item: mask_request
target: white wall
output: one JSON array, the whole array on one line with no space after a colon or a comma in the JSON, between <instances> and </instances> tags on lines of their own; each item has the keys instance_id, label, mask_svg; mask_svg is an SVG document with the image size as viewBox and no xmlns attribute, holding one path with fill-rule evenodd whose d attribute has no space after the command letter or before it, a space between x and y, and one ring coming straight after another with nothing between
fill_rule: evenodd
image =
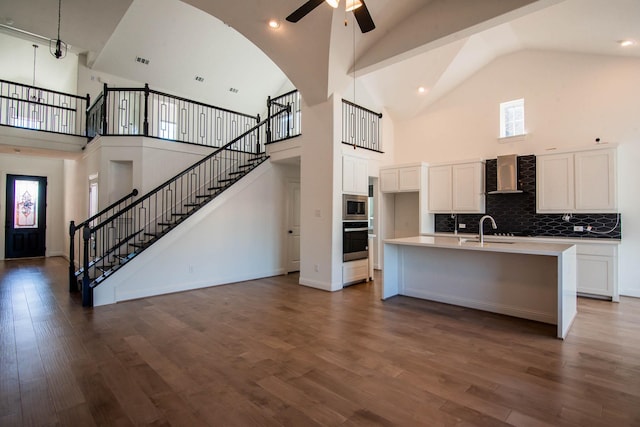
<instances>
[{"instance_id":1,"label":"white wall","mask_svg":"<svg viewBox=\"0 0 640 427\"><path fill-rule=\"evenodd\" d=\"M122 300L223 284L282 274L286 267L286 184L297 171L289 167L273 165L267 161L156 243L118 271L94 291L94 305L102 305Z\"/></svg>"},{"instance_id":2,"label":"white wall","mask_svg":"<svg viewBox=\"0 0 640 427\"><path fill-rule=\"evenodd\" d=\"M569 54L556 52L524 51L497 59L433 105L417 118L396 124L395 163L415 161L437 162L473 158L494 158L498 155L512 153L522 154L541 153L553 148L589 147L598 136L603 141L619 144L619 206L622 217L623 236L620 251L620 267L619 284L621 294L640 296L640 265L636 261L640 253L640 203L636 188L640 175L640 59L593 55ZM497 140L499 128L499 103L522 97L525 99L527 137L523 141L500 144Z\"/></svg>"},{"instance_id":3,"label":"white wall","mask_svg":"<svg viewBox=\"0 0 640 427\"><path fill-rule=\"evenodd\" d=\"M330 291L342 289L342 261L340 244L341 240L341 177L336 179L336 173L341 174L341 152L338 148L339 141L335 119L340 98L334 95L327 102L310 107L303 101L303 134L299 137L301 149L301 243L300 284Z\"/></svg>"},{"instance_id":4,"label":"white wall","mask_svg":"<svg viewBox=\"0 0 640 427\"><path fill-rule=\"evenodd\" d=\"M67 93L76 94L78 59L76 54L69 52L65 58L57 59L50 54L48 44L34 43L39 46L36 52L35 86ZM34 53L33 42L28 41L0 33L0 50L4 59L0 68L0 78L10 81L29 85L33 85L34 69Z\"/></svg>"},{"instance_id":5,"label":"white wall","mask_svg":"<svg viewBox=\"0 0 640 427\"><path fill-rule=\"evenodd\" d=\"M68 228L64 223L64 200L65 194L64 159L36 157L23 155L0 154L0 223L4 224L6 219L6 174L42 176L47 177L47 211L46 220L47 224L46 233L46 256L58 256L66 254L65 237ZM0 235L0 258L4 260L5 252L5 235L4 230Z\"/></svg>"},{"instance_id":6,"label":"white wall","mask_svg":"<svg viewBox=\"0 0 640 427\"><path fill-rule=\"evenodd\" d=\"M140 194L144 194L166 181L212 152L213 148L187 144L175 143L144 137L110 137L96 139L88 145L82 160L81 174L77 178L77 185L84 188L84 205L88 206L88 192L89 176L98 174L99 186L99 209L103 208L115 201L115 191L121 192L124 190L112 188L117 180L109 176L113 171L112 162L131 162L132 166L131 186L130 191L134 188L138 189ZM76 219L82 221L87 217Z\"/></svg>"}]
</instances>

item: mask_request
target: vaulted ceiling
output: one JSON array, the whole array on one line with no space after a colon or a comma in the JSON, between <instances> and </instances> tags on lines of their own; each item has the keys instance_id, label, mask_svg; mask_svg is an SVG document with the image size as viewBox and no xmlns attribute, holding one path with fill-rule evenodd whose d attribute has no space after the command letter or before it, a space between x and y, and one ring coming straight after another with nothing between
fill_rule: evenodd
<instances>
[{"instance_id":1,"label":"vaulted ceiling","mask_svg":"<svg viewBox=\"0 0 640 427\"><path fill-rule=\"evenodd\" d=\"M385 108L397 119L413 117L496 57L524 49L539 49L603 55L624 55L640 57L640 46L623 49L616 42L623 39L640 40L640 0L366 0L377 29L361 35L351 15L323 4L295 25L283 20L306 0L109 0L63 0L62 39L72 44L77 52L87 52L89 64L97 70L144 82L187 97L218 101L212 103L249 112L260 111L266 97L288 87L297 87L309 104L321 103L333 92L348 93L354 71L359 85L370 94L371 108ZM55 37L57 21L57 2L53 0L20 0L0 3L0 23L51 38ZM274 31L266 25L271 18L281 20L281 27ZM151 60L149 67L142 67L134 60L137 55ZM194 82L195 75L205 77L204 83ZM426 87L426 93L418 95L417 86ZM228 92L231 87L238 89L238 93Z\"/></svg>"}]
</instances>

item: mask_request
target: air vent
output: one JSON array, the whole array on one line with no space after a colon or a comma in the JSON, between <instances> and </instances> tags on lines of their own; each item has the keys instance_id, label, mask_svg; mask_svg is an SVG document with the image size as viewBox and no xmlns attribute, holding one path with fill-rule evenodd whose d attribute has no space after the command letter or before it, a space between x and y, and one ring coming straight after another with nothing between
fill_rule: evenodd
<instances>
[{"instance_id":1,"label":"air vent","mask_svg":"<svg viewBox=\"0 0 640 427\"><path fill-rule=\"evenodd\" d=\"M195 76L195 80L199 82L204 82L204 77L199 76Z\"/></svg>"},{"instance_id":2,"label":"air vent","mask_svg":"<svg viewBox=\"0 0 640 427\"><path fill-rule=\"evenodd\" d=\"M138 56L137 58L136 56L136 62L146 65L149 65L149 60Z\"/></svg>"},{"instance_id":3,"label":"air vent","mask_svg":"<svg viewBox=\"0 0 640 427\"><path fill-rule=\"evenodd\" d=\"M240 91L236 88L231 87L229 90L229 91L233 93L237 93Z\"/></svg>"}]
</instances>

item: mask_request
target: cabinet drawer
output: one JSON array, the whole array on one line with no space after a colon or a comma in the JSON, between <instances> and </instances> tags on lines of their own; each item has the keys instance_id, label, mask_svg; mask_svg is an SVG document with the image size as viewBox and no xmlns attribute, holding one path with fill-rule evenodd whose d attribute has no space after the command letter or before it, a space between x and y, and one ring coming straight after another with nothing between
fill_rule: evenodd
<instances>
[{"instance_id":1,"label":"cabinet drawer","mask_svg":"<svg viewBox=\"0 0 640 427\"><path fill-rule=\"evenodd\" d=\"M348 262L343 263L343 284L347 284L359 281L367 280L368 276L368 259L362 259L364 260L359 260Z\"/></svg>"},{"instance_id":2,"label":"cabinet drawer","mask_svg":"<svg viewBox=\"0 0 640 427\"><path fill-rule=\"evenodd\" d=\"M612 245L586 244L577 244L576 247L576 251L578 255L586 255L603 256L612 257L616 255L616 247Z\"/></svg>"}]
</instances>

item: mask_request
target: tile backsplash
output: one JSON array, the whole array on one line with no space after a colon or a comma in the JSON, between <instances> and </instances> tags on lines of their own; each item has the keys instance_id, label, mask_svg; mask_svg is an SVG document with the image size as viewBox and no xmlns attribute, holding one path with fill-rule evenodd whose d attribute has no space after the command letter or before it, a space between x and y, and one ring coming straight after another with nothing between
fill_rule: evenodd
<instances>
[{"instance_id":1,"label":"tile backsplash","mask_svg":"<svg viewBox=\"0 0 640 427\"><path fill-rule=\"evenodd\" d=\"M490 215L495 219L498 229L494 231L486 220L483 229L487 234L500 233L515 233L519 235L582 238L599 238L620 239L622 234L622 224L618 214L573 214L569 221L565 221L562 214L536 214L536 159L534 155L518 156L518 177L519 187L524 193L512 194L486 194L486 214ZM486 192L495 190L497 186L497 159L486 160L485 168ZM483 214L458 214L458 224L465 224L466 228L459 232L478 233L478 223ZM448 214L435 214L435 232L454 232L454 219ZM592 232L573 232L574 226L592 227Z\"/></svg>"}]
</instances>

